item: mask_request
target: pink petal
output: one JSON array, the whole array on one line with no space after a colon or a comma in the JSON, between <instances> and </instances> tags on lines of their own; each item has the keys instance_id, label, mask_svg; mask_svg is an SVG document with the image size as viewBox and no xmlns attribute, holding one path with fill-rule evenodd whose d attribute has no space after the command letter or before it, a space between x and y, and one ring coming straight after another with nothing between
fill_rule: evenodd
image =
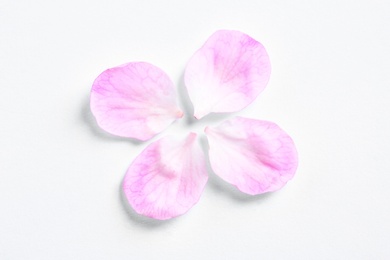
<instances>
[{"instance_id":1,"label":"pink petal","mask_svg":"<svg viewBox=\"0 0 390 260\"><path fill-rule=\"evenodd\" d=\"M286 182L293 177L297 168L298 160L296 148L292 140L282 129L272 122L237 117L224 122L216 128L207 127L205 131L208 137L209 145L209 154L211 166L214 172L226 181L234 185L243 192L253 195L277 190L284 186Z\"/></svg>"},{"instance_id":2,"label":"pink petal","mask_svg":"<svg viewBox=\"0 0 390 260\"><path fill-rule=\"evenodd\" d=\"M185 141L178 142L166 137L159 140L149 145L135 160L130 166L125 176L123 184L123 189L129 203L137 213L150 217L163 220L178 216L187 212L193 205L197 203L200 197L208 178L205 160L203 152L198 142L196 142L196 134L190 133Z\"/></svg>"},{"instance_id":3,"label":"pink petal","mask_svg":"<svg viewBox=\"0 0 390 260\"><path fill-rule=\"evenodd\" d=\"M100 74L94 82L92 87L90 101L91 109L100 127L112 134L120 136L146 140L151 138L162 131L178 118L182 117L183 113L177 108L175 90L174 85L167 75L160 69L150 64L143 62L133 62L109 69Z\"/></svg>"},{"instance_id":4,"label":"pink petal","mask_svg":"<svg viewBox=\"0 0 390 260\"><path fill-rule=\"evenodd\" d=\"M211 112L235 112L240 110L249 105L267 85L270 75L271 67L268 55L263 45L247 35L237 31L233 31L222 30L214 33L198 51L193 55L188 64L185 71L185 82L190 98L194 105L194 116L199 119Z\"/></svg>"}]
</instances>

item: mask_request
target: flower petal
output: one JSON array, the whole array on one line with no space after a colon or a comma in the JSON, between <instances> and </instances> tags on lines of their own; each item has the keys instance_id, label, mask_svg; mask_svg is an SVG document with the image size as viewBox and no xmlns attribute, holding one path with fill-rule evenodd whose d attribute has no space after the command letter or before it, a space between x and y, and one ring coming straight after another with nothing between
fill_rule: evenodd
<instances>
[{"instance_id":1,"label":"flower petal","mask_svg":"<svg viewBox=\"0 0 390 260\"><path fill-rule=\"evenodd\" d=\"M106 70L95 80L92 87L90 101L91 109L100 127L112 134L125 137L129 137L144 140L148 140L165 129L174 121L178 118L182 117L183 113L177 108L175 90L174 85L167 75L160 69L148 63L142 62L133 62Z\"/></svg>"},{"instance_id":2,"label":"flower petal","mask_svg":"<svg viewBox=\"0 0 390 260\"><path fill-rule=\"evenodd\" d=\"M272 122L237 117L224 122L216 128L207 127L205 131L207 135L209 143L209 155L211 166L214 172L226 181L234 185L243 192L253 195L277 190L284 186L286 182L294 176L298 163L297 151L292 140L282 129Z\"/></svg>"},{"instance_id":3,"label":"flower petal","mask_svg":"<svg viewBox=\"0 0 390 260\"><path fill-rule=\"evenodd\" d=\"M194 107L194 116L199 119L211 112L235 112L241 110L252 102L267 85L270 75L271 67L268 55L263 45L247 35L237 31L220 30L214 33L198 51L193 55L188 64L185 71L185 84Z\"/></svg>"},{"instance_id":4,"label":"flower petal","mask_svg":"<svg viewBox=\"0 0 390 260\"><path fill-rule=\"evenodd\" d=\"M149 145L134 161L130 166L125 176L123 184L123 189L128 201L137 213L150 217L163 220L178 216L187 212L193 205L197 203L200 197L208 178L205 160L203 152L199 144L196 140L197 135L191 132L184 141L178 142L166 137L159 140Z\"/></svg>"}]
</instances>

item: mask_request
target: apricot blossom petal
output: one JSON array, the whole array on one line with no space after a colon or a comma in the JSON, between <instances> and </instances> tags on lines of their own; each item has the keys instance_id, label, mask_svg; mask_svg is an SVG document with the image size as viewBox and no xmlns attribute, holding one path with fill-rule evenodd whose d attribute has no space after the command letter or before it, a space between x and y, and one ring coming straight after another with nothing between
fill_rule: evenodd
<instances>
[{"instance_id":1,"label":"apricot blossom petal","mask_svg":"<svg viewBox=\"0 0 390 260\"><path fill-rule=\"evenodd\" d=\"M161 139L149 145L134 161L130 166L124 178L123 185L123 191L129 203L138 214L161 220L168 219L184 214L199 200L208 178L204 154L197 140L197 135L191 132L184 141L179 142L167 137Z\"/></svg>"},{"instance_id":2,"label":"apricot blossom petal","mask_svg":"<svg viewBox=\"0 0 390 260\"><path fill-rule=\"evenodd\" d=\"M211 112L221 113L238 111L249 105L267 85L270 76L271 68L268 55L263 45L249 36L238 31L221 30L214 33L206 42L192 57L187 65L185 72L185 84L187 88L189 96L194 106L194 116L199 119Z\"/></svg>"},{"instance_id":3,"label":"apricot blossom petal","mask_svg":"<svg viewBox=\"0 0 390 260\"><path fill-rule=\"evenodd\" d=\"M226 181L236 186L241 191L253 195L277 190L284 186L294 175L297 168L298 162L297 152L294 144L291 138L278 126L271 122L237 117L224 122L216 128L207 127L205 131L207 135L209 143L209 155L211 167L216 174Z\"/></svg>"},{"instance_id":4,"label":"apricot blossom petal","mask_svg":"<svg viewBox=\"0 0 390 260\"><path fill-rule=\"evenodd\" d=\"M115 67L107 70L100 74L94 82L92 87L90 99L90 104L92 112L96 118L98 125L109 133L120 136L134 138L141 140L148 140L165 129L174 121L178 118L182 117L183 113L179 109L176 104L176 97L174 85L167 75L160 69L148 63L142 62L134 62Z\"/></svg>"}]
</instances>

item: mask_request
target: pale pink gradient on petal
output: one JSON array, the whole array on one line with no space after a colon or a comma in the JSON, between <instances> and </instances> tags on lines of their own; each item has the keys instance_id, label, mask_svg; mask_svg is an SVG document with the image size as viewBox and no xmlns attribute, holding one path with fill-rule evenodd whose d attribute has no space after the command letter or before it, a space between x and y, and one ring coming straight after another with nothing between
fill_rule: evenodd
<instances>
[{"instance_id":1,"label":"pale pink gradient on petal","mask_svg":"<svg viewBox=\"0 0 390 260\"><path fill-rule=\"evenodd\" d=\"M145 216L161 220L168 219L184 214L199 200L208 178L204 154L197 140L197 135L191 132L184 141L179 142L167 137L161 139L149 145L134 161L130 166L124 178L123 185L124 193L129 203L134 209L138 213Z\"/></svg>"},{"instance_id":2,"label":"pale pink gradient on petal","mask_svg":"<svg viewBox=\"0 0 390 260\"><path fill-rule=\"evenodd\" d=\"M235 112L240 110L249 105L267 85L270 76L271 68L268 55L263 45L249 36L239 31L220 30L214 33L198 51L193 56L187 65L185 72L185 84L187 88L189 96L194 106L194 116L199 119L212 112L222 113L223 112Z\"/></svg>"},{"instance_id":3,"label":"pale pink gradient on petal","mask_svg":"<svg viewBox=\"0 0 390 260\"><path fill-rule=\"evenodd\" d=\"M174 85L167 75L160 69L153 65L143 62L133 62L106 70L94 81L91 92L90 103L92 112L96 118L98 125L109 133L120 136L134 138L141 140L148 140L165 129L174 121L178 118L182 117L183 114L176 104L176 97Z\"/></svg>"},{"instance_id":4,"label":"pale pink gradient on petal","mask_svg":"<svg viewBox=\"0 0 390 260\"><path fill-rule=\"evenodd\" d=\"M215 128L207 127L205 131L207 135L209 144L209 156L212 169L219 176L226 181L236 186L241 191L253 195L277 190L284 186L294 175L296 171L298 163L298 158L296 149L292 139L278 126L274 123L266 121L236 117L223 123Z\"/></svg>"}]
</instances>

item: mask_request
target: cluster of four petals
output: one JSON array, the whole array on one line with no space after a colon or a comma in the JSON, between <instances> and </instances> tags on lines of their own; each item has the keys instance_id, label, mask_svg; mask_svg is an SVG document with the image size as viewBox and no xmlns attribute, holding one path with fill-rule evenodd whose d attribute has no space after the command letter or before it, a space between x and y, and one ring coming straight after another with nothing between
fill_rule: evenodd
<instances>
[{"instance_id":1,"label":"cluster of four petals","mask_svg":"<svg viewBox=\"0 0 390 260\"><path fill-rule=\"evenodd\" d=\"M238 111L249 105L267 85L270 75L270 61L263 45L249 36L238 31L221 30L214 33L192 57L187 65L185 72L185 84L190 98L194 106L194 116L199 119L210 113L225 113ZM205 131L209 144L209 157L211 168L219 177L235 186L242 192L253 195L278 190L293 177L298 164L297 154L293 141L279 126L271 122L239 117L235 117L215 127L206 127ZM177 105L174 84L162 70L148 63L142 62L132 62L105 71L94 81L91 93L90 106L99 126L111 134L147 141L165 129L173 122L184 115ZM123 181L123 191L129 203L138 214L157 219L169 219L186 213L199 199L208 179L206 158L195 133L190 133L185 140L178 141L168 136L154 142L145 148L129 167Z\"/></svg>"}]
</instances>

